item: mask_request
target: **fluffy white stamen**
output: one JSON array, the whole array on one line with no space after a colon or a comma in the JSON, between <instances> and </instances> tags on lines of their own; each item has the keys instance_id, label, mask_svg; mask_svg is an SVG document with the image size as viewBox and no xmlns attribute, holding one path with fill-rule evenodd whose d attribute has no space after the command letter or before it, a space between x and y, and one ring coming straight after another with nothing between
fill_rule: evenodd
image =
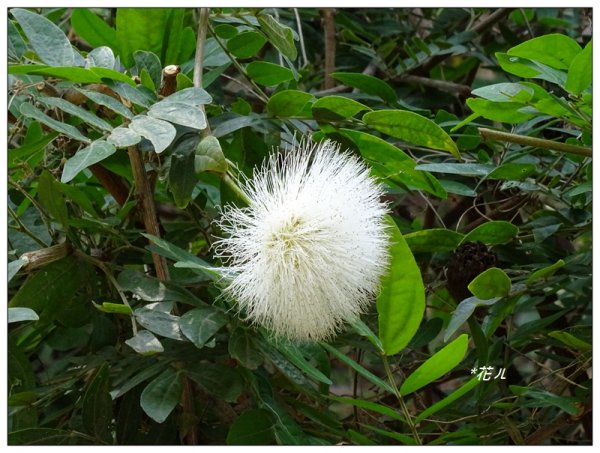
<instances>
[{"instance_id":1,"label":"fluffy white stamen","mask_svg":"<svg viewBox=\"0 0 600 453\"><path fill-rule=\"evenodd\" d=\"M215 244L215 253L228 264L227 274L232 277L224 293L236 300L250 320L266 327L276 335L294 340L319 340L333 337L343 324L357 319L378 289L380 278L386 268L388 236L383 219L387 211L387 205L379 200L383 191L370 175L367 167L356 157L340 151L339 146L329 141L314 145L303 142L290 152L272 155L255 174L254 179L244 182L242 189L250 201L246 208L226 207L218 224L228 236Z\"/></svg>"}]
</instances>

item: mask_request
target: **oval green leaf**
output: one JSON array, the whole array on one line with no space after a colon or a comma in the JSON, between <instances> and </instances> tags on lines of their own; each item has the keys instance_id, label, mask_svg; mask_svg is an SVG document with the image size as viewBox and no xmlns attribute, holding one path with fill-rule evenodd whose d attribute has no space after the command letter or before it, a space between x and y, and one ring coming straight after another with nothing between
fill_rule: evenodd
<instances>
[{"instance_id":1,"label":"oval green leaf","mask_svg":"<svg viewBox=\"0 0 600 453\"><path fill-rule=\"evenodd\" d=\"M310 100L315 97L313 95L302 91L294 90L284 90L273 95L269 100L267 104L267 110L271 115L281 117L287 117L299 115Z\"/></svg>"},{"instance_id":2,"label":"oval green leaf","mask_svg":"<svg viewBox=\"0 0 600 453\"><path fill-rule=\"evenodd\" d=\"M474 296L482 300L487 300L498 297L502 297L508 295L511 287L511 283L510 279L503 270L495 267L485 270L469 283L468 288Z\"/></svg>"},{"instance_id":3,"label":"oval green leaf","mask_svg":"<svg viewBox=\"0 0 600 453\"><path fill-rule=\"evenodd\" d=\"M181 102L173 102L169 101L162 101L153 105L148 112L149 116L154 118L189 127L195 129L205 129L207 124L204 112L198 108Z\"/></svg>"},{"instance_id":4,"label":"oval green leaf","mask_svg":"<svg viewBox=\"0 0 600 453\"><path fill-rule=\"evenodd\" d=\"M389 103L393 103L397 101L398 98L396 93L391 86L382 80L368 74L341 72L336 72L331 74L331 77L345 84L358 89L368 94L376 96Z\"/></svg>"},{"instance_id":5,"label":"oval green leaf","mask_svg":"<svg viewBox=\"0 0 600 453\"><path fill-rule=\"evenodd\" d=\"M179 319L179 326L182 332L198 349L202 348L209 339L223 326L227 323L228 319L226 315L220 310L211 306L207 306L190 310Z\"/></svg>"},{"instance_id":6,"label":"oval green leaf","mask_svg":"<svg viewBox=\"0 0 600 453\"><path fill-rule=\"evenodd\" d=\"M460 302L454 311L446 329L444 336L444 341L447 341L469 318L477 307L494 305L500 298L498 297L487 300L483 300L476 297L470 297Z\"/></svg>"},{"instance_id":7,"label":"oval green leaf","mask_svg":"<svg viewBox=\"0 0 600 453\"><path fill-rule=\"evenodd\" d=\"M251 32L247 32L241 33L228 40L226 46L229 52L230 52L235 56L239 58L250 58L257 54L266 42L266 38L261 33L249 31Z\"/></svg>"},{"instance_id":8,"label":"oval green leaf","mask_svg":"<svg viewBox=\"0 0 600 453\"><path fill-rule=\"evenodd\" d=\"M44 124L52 129L76 140L86 143L90 143L89 139L79 132L77 128L69 124L64 123L52 118L30 104L25 102L21 104L19 109L22 114L26 116L34 119Z\"/></svg>"},{"instance_id":9,"label":"oval green leaf","mask_svg":"<svg viewBox=\"0 0 600 453\"><path fill-rule=\"evenodd\" d=\"M102 140L97 140L85 148L80 150L65 163L60 181L64 183L71 181L79 172L93 164L98 163L116 152L116 148L112 144Z\"/></svg>"},{"instance_id":10,"label":"oval green leaf","mask_svg":"<svg viewBox=\"0 0 600 453\"><path fill-rule=\"evenodd\" d=\"M152 144L156 153L162 153L171 143L176 135L176 129L168 122L143 115L138 115L130 123L129 128L138 134L148 139Z\"/></svg>"},{"instance_id":11,"label":"oval green leaf","mask_svg":"<svg viewBox=\"0 0 600 453\"><path fill-rule=\"evenodd\" d=\"M125 343L133 349L136 353L146 356L153 355L164 351L163 347L159 340L150 332L146 330L143 330L138 332L135 336L125 341Z\"/></svg>"},{"instance_id":12,"label":"oval green leaf","mask_svg":"<svg viewBox=\"0 0 600 453\"><path fill-rule=\"evenodd\" d=\"M297 56L297 52L294 41L292 29L279 23L271 15L261 12L257 17L257 18L262 30L268 38L271 43L285 56L291 60L295 60Z\"/></svg>"},{"instance_id":13,"label":"oval green leaf","mask_svg":"<svg viewBox=\"0 0 600 453\"><path fill-rule=\"evenodd\" d=\"M312 105L313 116L317 119L328 121L332 121L349 118L364 110L371 110L370 108L354 100L340 96L326 96L319 99Z\"/></svg>"},{"instance_id":14,"label":"oval green leaf","mask_svg":"<svg viewBox=\"0 0 600 453\"><path fill-rule=\"evenodd\" d=\"M379 335L384 351L388 355L396 354L408 344L419 328L425 310L425 293L420 270L404 238L396 225L389 219L391 235L391 245L390 250L391 260L388 271L382 280L380 293L377 298L377 303Z\"/></svg>"},{"instance_id":15,"label":"oval green leaf","mask_svg":"<svg viewBox=\"0 0 600 453\"><path fill-rule=\"evenodd\" d=\"M585 90L592 85L592 41L590 41L580 53L575 56L568 70L566 85L566 89L570 92L576 95L580 95Z\"/></svg>"},{"instance_id":16,"label":"oval green leaf","mask_svg":"<svg viewBox=\"0 0 600 453\"><path fill-rule=\"evenodd\" d=\"M456 145L450 136L439 126L434 122L420 115L413 112L402 110L382 110L367 113L363 117L363 122L370 127L380 132L416 145L444 151L448 151L458 159L461 159L460 154Z\"/></svg>"},{"instance_id":17,"label":"oval green leaf","mask_svg":"<svg viewBox=\"0 0 600 453\"><path fill-rule=\"evenodd\" d=\"M249 77L253 79L258 84L266 86L273 86L293 79L294 77L293 72L288 68L275 64L262 61L255 61L248 64L246 68L246 71Z\"/></svg>"},{"instance_id":18,"label":"oval green leaf","mask_svg":"<svg viewBox=\"0 0 600 453\"><path fill-rule=\"evenodd\" d=\"M465 235L448 229L438 228L440 229L430 229L418 231L404 235L405 240L413 253L430 252L441 252L454 251Z\"/></svg>"},{"instance_id":19,"label":"oval green leaf","mask_svg":"<svg viewBox=\"0 0 600 453\"><path fill-rule=\"evenodd\" d=\"M548 34L531 39L507 50L507 55L525 58L542 63L556 69L563 70L568 69L572 61L581 51L581 47L574 39L562 34L555 33L553 34Z\"/></svg>"},{"instance_id":20,"label":"oval green leaf","mask_svg":"<svg viewBox=\"0 0 600 453\"><path fill-rule=\"evenodd\" d=\"M462 334L432 356L421 365L411 374L407 378L400 388L401 395L405 396L425 386L444 375L461 362L468 348L468 334Z\"/></svg>"},{"instance_id":21,"label":"oval green leaf","mask_svg":"<svg viewBox=\"0 0 600 453\"><path fill-rule=\"evenodd\" d=\"M493 245L506 243L515 237L519 232L519 228L507 221L491 221L481 225L474 229L465 236L461 242L461 243L468 242L475 242L479 241L485 244Z\"/></svg>"},{"instance_id":22,"label":"oval green leaf","mask_svg":"<svg viewBox=\"0 0 600 453\"><path fill-rule=\"evenodd\" d=\"M169 368L162 373L150 382L144 389L140 397L140 404L145 413L151 418L158 423L163 423L179 402L182 390L182 384L178 373L173 368Z\"/></svg>"}]
</instances>

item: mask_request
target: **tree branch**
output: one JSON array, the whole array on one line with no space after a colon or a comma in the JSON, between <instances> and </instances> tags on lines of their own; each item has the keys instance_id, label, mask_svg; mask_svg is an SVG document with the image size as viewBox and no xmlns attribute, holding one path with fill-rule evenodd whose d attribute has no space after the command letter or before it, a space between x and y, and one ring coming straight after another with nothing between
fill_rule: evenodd
<instances>
[{"instance_id":1,"label":"tree branch","mask_svg":"<svg viewBox=\"0 0 600 453\"><path fill-rule=\"evenodd\" d=\"M325 90L333 88L335 84L335 82L331 75L335 70L335 61L336 43L334 13L333 8L322 8L321 13L323 18L324 28L325 47L324 66L324 80L323 87Z\"/></svg>"}]
</instances>

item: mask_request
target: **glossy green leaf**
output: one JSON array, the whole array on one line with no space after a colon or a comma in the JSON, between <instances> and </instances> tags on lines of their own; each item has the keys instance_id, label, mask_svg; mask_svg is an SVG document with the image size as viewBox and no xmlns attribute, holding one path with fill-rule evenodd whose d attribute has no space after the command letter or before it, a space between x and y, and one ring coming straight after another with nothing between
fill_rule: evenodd
<instances>
[{"instance_id":1,"label":"glossy green leaf","mask_svg":"<svg viewBox=\"0 0 600 453\"><path fill-rule=\"evenodd\" d=\"M273 422L269 411L259 408L257 409L251 409L243 413L237 417L229 429L226 440L227 445L266 445L270 444L274 441Z\"/></svg>"},{"instance_id":2,"label":"glossy green leaf","mask_svg":"<svg viewBox=\"0 0 600 453\"><path fill-rule=\"evenodd\" d=\"M361 365L344 354L335 348L324 342L318 343L325 349L332 354L338 359L353 369L359 374L372 383L376 385L389 393L394 394L393 388L386 382L372 373Z\"/></svg>"},{"instance_id":3,"label":"glossy green leaf","mask_svg":"<svg viewBox=\"0 0 600 453\"><path fill-rule=\"evenodd\" d=\"M412 232L404 235L404 238L407 244L413 253L432 252L437 252L454 251L464 237L464 235L455 231L441 228L437 229L430 229Z\"/></svg>"},{"instance_id":4,"label":"glossy green leaf","mask_svg":"<svg viewBox=\"0 0 600 453\"><path fill-rule=\"evenodd\" d=\"M468 345L468 335L462 334L450 343L442 348L429 358L406 378L400 389L401 396L405 396L416 391L432 382L450 371L461 362L467 351Z\"/></svg>"},{"instance_id":5,"label":"glossy green leaf","mask_svg":"<svg viewBox=\"0 0 600 453\"><path fill-rule=\"evenodd\" d=\"M511 285L510 279L503 270L495 267L493 267L484 271L469 283L468 288L477 298L485 300L508 295Z\"/></svg>"},{"instance_id":6,"label":"glossy green leaf","mask_svg":"<svg viewBox=\"0 0 600 453\"><path fill-rule=\"evenodd\" d=\"M563 86L565 85L567 75L566 72L555 69L540 62L534 61L523 57L513 56L503 53L496 53L496 57L502 69L507 72L524 78L533 78L545 80Z\"/></svg>"},{"instance_id":7,"label":"glossy green leaf","mask_svg":"<svg viewBox=\"0 0 600 453\"><path fill-rule=\"evenodd\" d=\"M396 93L391 86L384 81L368 74L343 72L342 72L333 72L331 77L345 84L358 89L368 94L376 96L389 103L393 103L397 101L398 98Z\"/></svg>"},{"instance_id":8,"label":"glossy green leaf","mask_svg":"<svg viewBox=\"0 0 600 453\"><path fill-rule=\"evenodd\" d=\"M392 220L388 219L391 237L390 255L391 259L388 270L381 281L381 289L377 299L377 305L379 332L379 337L386 355L393 355L401 351L411 340L419 328L425 309L425 292L420 270L402 234Z\"/></svg>"},{"instance_id":9,"label":"glossy green leaf","mask_svg":"<svg viewBox=\"0 0 600 453\"><path fill-rule=\"evenodd\" d=\"M143 115L139 115L132 119L129 128L138 134L148 139L152 144L156 153L161 153L171 144L176 135L176 129L168 122Z\"/></svg>"},{"instance_id":10,"label":"glossy green leaf","mask_svg":"<svg viewBox=\"0 0 600 453\"><path fill-rule=\"evenodd\" d=\"M350 118L362 111L372 109L352 99L345 97L332 95L319 98L312 106L313 116L317 119L328 121L333 121Z\"/></svg>"},{"instance_id":11,"label":"glossy green leaf","mask_svg":"<svg viewBox=\"0 0 600 453\"><path fill-rule=\"evenodd\" d=\"M118 49L116 31L112 28L103 20L87 8L74 8L71 17L71 24L77 34L93 47L107 46L113 49Z\"/></svg>"},{"instance_id":12,"label":"glossy green leaf","mask_svg":"<svg viewBox=\"0 0 600 453\"><path fill-rule=\"evenodd\" d=\"M534 272L528 277L526 281L527 285L530 285L544 278L550 277L552 275L558 270L564 266L565 264L564 260L560 259L551 265L538 270Z\"/></svg>"},{"instance_id":13,"label":"glossy green leaf","mask_svg":"<svg viewBox=\"0 0 600 453\"><path fill-rule=\"evenodd\" d=\"M17 260L10 261L7 266L7 282L10 282L12 279L19 271L28 261L24 259L15 259ZM9 318L10 320L10 315Z\"/></svg>"},{"instance_id":14,"label":"glossy green leaf","mask_svg":"<svg viewBox=\"0 0 600 453\"><path fill-rule=\"evenodd\" d=\"M143 355L152 355L163 352L164 348L158 339L150 332L146 330L140 330L136 335L129 339L125 340L125 344L131 347L136 353Z\"/></svg>"},{"instance_id":15,"label":"glossy green leaf","mask_svg":"<svg viewBox=\"0 0 600 453\"><path fill-rule=\"evenodd\" d=\"M112 400L109 391L110 379L108 363L104 362L100 367L90 381L86 388L83 398L81 415L84 429L87 433L108 444L112 443L111 433L112 429L111 422L113 418L112 409Z\"/></svg>"},{"instance_id":16,"label":"glossy green leaf","mask_svg":"<svg viewBox=\"0 0 600 453\"><path fill-rule=\"evenodd\" d=\"M294 90L286 90L275 93L269 100L267 104L267 110L272 116L287 117L300 115L307 103L314 98L313 95L302 91Z\"/></svg>"},{"instance_id":17,"label":"glossy green leaf","mask_svg":"<svg viewBox=\"0 0 600 453\"><path fill-rule=\"evenodd\" d=\"M200 109L183 103L162 101L153 105L148 112L148 116L155 118L168 121L172 123L178 124L196 129L205 129L207 124L205 116L202 110Z\"/></svg>"},{"instance_id":18,"label":"glossy green leaf","mask_svg":"<svg viewBox=\"0 0 600 453\"><path fill-rule=\"evenodd\" d=\"M524 113L519 110L523 108L523 103L513 102L495 102L477 98L469 98L466 102L468 106L471 110L489 120L513 124L523 122L533 117L533 115L529 113Z\"/></svg>"},{"instance_id":19,"label":"glossy green leaf","mask_svg":"<svg viewBox=\"0 0 600 453\"><path fill-rule=\"evenodd\" d=\"M376 427L371 425L362 425L363 427L368 429L376 433L393 439L405 445L417 445L417 442L411 437L405 434L400 433L393 431L388 431Z\"/></svg>"},{"instance_id":20,"label":"glossy green leaf","mask_svg":"<svg viewBox=\"0 0 600 453\"><path fill-rule=\"evenodd\" d=\"M106 140L113 145L118 148L123 148L135 145L139 143L142 139L140 135L128 128L124 127L117 127L112 130L110 135L108 136Z\"/></svg>"},{"instance_id":21,"label":"glossy green leaf","mask_svg":"<svg viewBox=\"0 0 600 453\"><path fill-rule=\"evenodd\" d=\"M201 349L205 344L211 338L228 322L228 317L220 310L211 306L206 306L190 310L181 317L179 321L179 326L182 332L197 348Z\"/></svg>"},{"instance_id":22,"label":"glossy green leaf","mask_svg":"<svg viewBox=\"0 0 600 453\"><path fill-rule=\"evenodd\" d=\"M87 147L78 151L75 155L68 159L64 166L62 175L61 182L65 183L70 181L80 172L91 165L100 162L116 152L116 148L111 144L103 140L96 140Z\"/></svg>"},{"instance_id":23,"label":"glossy green leaf","mask_svg":"<svg viewBox=\"0 0 600 453\"><path fill-rule=\"evenodd\" d=\"M75 61L74 51L69 40L62 30L51 21L44 17L28 10L17 8L9 10L18 22L29 41L30 45L42 61L50 66L74 66Z\"/></svg>"},{"instance_id":24,"label":"glossy green leaf","mask_svg":"<svg viewBox=\"0 0 600 453\"><path fill-rule=\"evenodd\" d=\"M554 406L558 407L570 415L575 416L578 412L577 399L573 397L560 396L540 388L511 385L509 387L512 392L516 395L525 397L525 401L521 400L520 404L525 407L547 407Z\"/></svg>"},{"instance_id":25,"label":"glossy green leaf","mask_svg":"<svg viewBox=\"0 0 600 453\"><path fill-rule=\"evenodd\" d=\"M133 313L132 309L128 305L106 302L104 302L100 305L95 303L94 306L100 311L106 313L111 313L124 314L129 315Z\"/></svg>"},{"instance_id":26,"label":"glossy green leaf","mask_svg":"<svg viewBox=\"0 0 600 453\"><path fill-rule=\"evenodd\" d=\"M132 112L119 101L111 96L89 90L79 89L78 91L85 95L87 97L93 102L100 105L104 106L126 118L130 119L134 116Z\"/></svg>"},{"instance_id":27,"label":"glossy green leaf","mask_svg":"<svg viewBox=\"0 0 600 453\"><path fill-rule=\"evenodd\" d=\"M291 60L295 60L297 56L297 52L294 41L293 32L291 28L281 24L270 15L262 12L256 16L261 27L261 30L265 33L269 40L280 52Z\"/></svg>"},{"instance_id":28,"label":"glossy green leaf","mask_svg":"<svg viewBox=\"0 0 600 453\"><path fill-rule=\"evenodd\" d=\"M587 342L582 340L567 332L559 331L553 331L548 333L548 336L558 340L569 347L581 352L587 352L592 350L592 345Z\"/></svg>"},{"instance_id":29,"label":"glossy green leaf","mask_svg":"<svg viewBox=\"0 0 600 453\"><path fill-rule=\"evenodd\" d=\"M252 57L259 52L267 41L263 35L257 32L251 31L247 31L239 34L228 40L226 46L229 52L230 52L235 56L243 59Z\"/></svg>"},{"instance_id":30,"label":"glossy green leaf","mask_svg":"<svg viewBox=\"0 0 600 453\"><path fill-rule=\"evenodd\" d=\"M176 316L158 310L145 307L135 309L134 314L138 323L148 330L164 337L182 341L185 340L181 333L179 325L180 318Z\"/></svg>"},{"instance_id":31,"label":"glossy green leaf","mask_svg":"<svg viewBox=\"0 0 600 453\"><path fill-rule=\"evenodd\" d=\"M440 127L434 122L424 117L413 112L402 110L378 110L380 111L369 112L363 116L363 122L368 126L378 131L393 137L401 139L409 143L434 149L447 151L454 155L457 159L460 159L460 154L456 145L450 136Z\"/></svg>"},{"instance_id":32,"label":"glossy green leaf","mask_svg":"<svg viewBox=\"0 0 600 453\"><path fill-rule=\"evenodd\" d=\"M206 171L212 171L218 173L223 173L227 172L228 164L223 153L219 140L214 136L207 136L200 141L196 148L193 167L194 167L197 174Z\"/></svg>"},{"instance_id":33,"label":"glossy green leaf","mask_svg":"<svg viewBox=\"0 0 600 453\"><path fill-rule=\"evenodd\" d=\"M140 404L145 413L151 418L158 423L164 422L179 402L181 397L182 387L181 379L178 372L172 368L169 368L152 380L143 390L140 399Z\"/></svg>"},{"instance_id":34,"label":"glossy green leaf","mask_svg":"<svg viewBox=\"0 0 600 453\"><path fill-rule=\"evenodd\" d=\"M488 174L487 179L498 180L523 180L535 172L537 168L534 164L514 163L506 163L497 167L491 172Z\"/></svg>"},{"instance_id":35,"label":"glossy green leaf","mask_svg":"<svg viewBox=\"0 0 600 453\"><path fill-rule=\"evenodd\" d=\"M576 95L580 95L585 90L592 85L592 41L590 41L581 52L574 57L568 69L567 79L565 88L570 92Z\"/></svg>"},{"instance_id":36,"label":"glossy green leaf","mask_svg":"<svg viewBox=\"0 0 600 453\"><path fill-rule=\"evenodd\" d=\"M162 65L159 57L155 54L148 51L141 50L133 52L133 58L137 67L139 72L146 70L148 75L149 75L155 88L160 87L162 75Z\"/></svg>"},{"instance_id":37,"label":"glossy green leaf","mask_svg":"<svg viewBox=\"0 0 600 453\"><path fill-rule=\"evenodd\" d=\"M471 94L493 102L519 102L524 104L532 99L534 95L534 91L531 87L517 83L500 83L496 84L488 85L471 91Z\"/></svg>"},{"instance_id":38,"label":"glossy green leaf","mask_svg":"<svg viewBox=\"0 0 600 453\"><path fill-rule=\"evenodd\" d=\"M182 103L191 106L196 106L200 105L209 104L212 102L212 98L210 94L202 88L196 87L191 87L176 92L172 94L160 102Z\"/></svg>"},{"instance_id":39,"label":"glossy green leaf","mask_svg":"<svg viewBox=\"0 0 600 453\"><path fill-rule=\"evenodd\" d=\"M457 389L445 397L424 410L415 418L414 422L417 424L443 409L478 386L482 381L477 377L473 377Z\"/></svg>"},{"instance_id":40,"label":"glossy green leaf","mask_svg":"<svg viewBox=\"0 0 600 453\"><path fill-rule=\"evenodd\" d=\"M444 341L447 342L451 337L471 316L477 307L490 306L500 300L500 297L496 297L485 300L475 297L470 297L460 302L454 311L446 329L444 336Z\"/></svg>"},{"instance_id":41,"label":"glossy green leaf","mask_svg":"<svg viewBox=\"0 0 600 453\"><path fill-rule=\"evenodd\" d=\"M35 321L39 320L39 317L34 310L24 307L8 307L8 323L20 322L25 321Z\"/></svg>"},{"instance_id":42,"label":"glossy green leaf","mask_svg":"<svg viewBox=\"0 0 600 453\"><path fill-rule=\"evenodd\" d=\"M244 328L238 327L231 334L229 339L228 350L230 356L239 362L243 367L253 370L257 369L263 362L263 358L262 355L256 346L252 335Z\"/></svg>"},{"instance_id":43,"label":"glossy green leaf","mask_svg":"<svg viewBox=\"0 0 600 453\"><path fill-rule=\"evenodd\" d=\"M246 71L249 77L259 84L266 86L274 86L287 81L293 80L294 76L293 72L288 68L275 64L262 61L253 61L246 66Z\"/></svg>"},{"instance_id":44,"label":"glossy green leaf","mask_svg":"<svg viewBox=\"0 0 600 453\"><path fill-rule=\"evenodd\" d=\"M192 194L197 182L196 173L194 169L195 154L193 149L185 148L181 148L174 151L171 157L171 164L169 170L168 177L169 189L173 196L175 203L179 208L184 209L192 199Z\"/></svg>"},{"instance_id":45,"label":"glossy green leaf","mask_svg":"<svg viewBox=\"0 0 600 453\"><path fill-rule=\"evenodd\" d=\"M33 118L34 119L56 131L74 139L86 143L92 142L88 138L81 134L77 128L71 125L59 121L52 118L28 103L25 102L20 105L20 112L27 117Z\"/></svg>"},{"instance_id":46,"label":"glossy green leaf","mask_svg":"<svg viewBox=\"0 0 600 453\"><path fill-rule=\"evenodd\" d=\"M87 68L71 66L65 67L55 67L43 65L13 65L9 67L9 73L18 74L32 74L49 76L80 83L102 83L104 79L119 81L130 85L134 84L133 80L127 75L111 69L100 67L95 67Z\"/></svg>"},{"instance_id":47,"label":"glossy green leaf","mask_svg":"<svg viewBox=\"0 0 600 453\"><path fill-rule=\"evenodd\" d=\"M562 34L553 33L555 34L548 34L531 39L511 48L506 52L510 56L515 56L537 61L556 69L563 70L567 70L573 60L581 51L581 47L574 39Z\"/></svg>"},{"instance_id":48,"label":"glossy green leaf","mask_svg":"<svg viewBox=\"0 0 600 453\"><path fill-rule=\"evenodd\" d=\"M135 51L142 50L150 51L162 58L164 49L168 43L168 36L165 35L172 31L168 29L170 15L167 9L157 8L131 8L121 7L117 8L116 19L116 37L122 63L128 68L134 65L133 54Z\"/></svg>"},{"instance_id":49,"label":"glossy green leaf","mask_svg":"<svg viewBox=\"0 0 600 453\"><path fill-rule=\"evenodd\" d=\"M47 106L58 108L63 111L79 118L91 125L103 131L111 131L113 128L109 123L92 113L61 98L49 97L41 97L37 99Z\"/></svg>"},{"instance_id":50,"label":"glossy green leaf","mask_svg":"<svg viewBox=\"0 0 600 453\"><path fill-rule=\"evenodd\" d=\"M86 62L86 67L100 67L113 70L116 65L116 59L114 54L111 48L106 46L102 46L94 49L88 53L85 60Z\"/></svg>"},{"instance_id":51,"label":"glossy green leaf","mask_svg":"<svg viewBox=\"0 0 600 453\"><path fill-rule=\"evenodd\" d=\"M65 197L60 187L60 184L48 170L44 170L40 176L38 182L38 198L42 205L46 209L53 219L59 222L66 230L68 227L69 215Z\"/></svg>"},{"instance_id":52,"label":"glossy green leaf","mask_svg":"<svg viewBox=\"0 0 600 453\"><path fill-rule=\"evenodd\" d=\"M475 242L479 241L489 245L501 244L511 241L519 232L519 228L507 221L489 221L477 227L467 234L466 234L461 243L470 242Z\"/></svg>"},{"instance_id":53,"label":"glossy green leaf","mask_svg":"<svg viewBox=\"0 0 600 453\"><path fill-rule=\"evenodd\" d=\"M401 184L419 189L424 190L440 198L446 198L448 195L437 179L427 172L415 169L416 164L412 158L395 146L378 137L362 132L349 129L341 129L340 131L354 142L358 148L361 154L371 165L375 174L383 180L392 184Z\"/></svg>"},{"instance_id":54,"label":"glossy green leaf","mask_svg":"<svg viewBox=\"0 0 600 453\"><path fill-rule=\"evenodd\" d=\"M319 370L308 362L305 359L299 347L292 343L282 341L277 344L276 347L288 360L307 375L317 381L328 385L332 385L332 381Z\"/></svg>"},{"instance_id":55,"label":"glossy green leaf","mask_svg":"<svg viewBox=\"0 0 600 453\"><path fill-rule=\"evenodd\" d=\"M228 24L219 24L214 27L214 31L217 36L223 39L229 39L233 37L238 34L238 29L232 25Z\"/></svg>"}]
</instances>

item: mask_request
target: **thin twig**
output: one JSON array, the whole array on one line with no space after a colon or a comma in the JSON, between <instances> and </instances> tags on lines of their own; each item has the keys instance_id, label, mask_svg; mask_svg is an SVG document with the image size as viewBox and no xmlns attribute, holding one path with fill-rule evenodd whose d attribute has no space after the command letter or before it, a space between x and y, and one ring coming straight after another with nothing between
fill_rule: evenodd
<instances>
[{"instance_id":1,"label":"thin twig","mask_svg":"<svg viewBox=\"0 0 600 453\"><path fill-rule=\"evenodd\" d=\"M299 38L301 53L303 60L303 66L308 66L308 60L304 41L302 28L301 21L298 11L298 8L293 8L295 16L297 27L297 31Z\"/></svg>"},{"instance_id":2,"label":"thin twig","mask_svg":"<svg viewBox=\"0 0 600 453\"><path fill-rule=\"evenodd\" d=\"M520 135L483 128L479 128L479 134L483 140L495 140L551 150L588 157L592 157L592 149L586 147L558 142L550 140Z\"/></svg>"},{"instance_id":3,"label":"thin twig","mask_svg":"<svg viewBox=\"0 0 600 453\"><path fill-rule=\"evenodd\" d=\"M14 228L28 236L41 246L45 248L49 246L45 243L26 227L19 218L18 216L10 206L7 206L9 213L13 219L17 222L18 226Z\"/></svg>"}]
</instances>

